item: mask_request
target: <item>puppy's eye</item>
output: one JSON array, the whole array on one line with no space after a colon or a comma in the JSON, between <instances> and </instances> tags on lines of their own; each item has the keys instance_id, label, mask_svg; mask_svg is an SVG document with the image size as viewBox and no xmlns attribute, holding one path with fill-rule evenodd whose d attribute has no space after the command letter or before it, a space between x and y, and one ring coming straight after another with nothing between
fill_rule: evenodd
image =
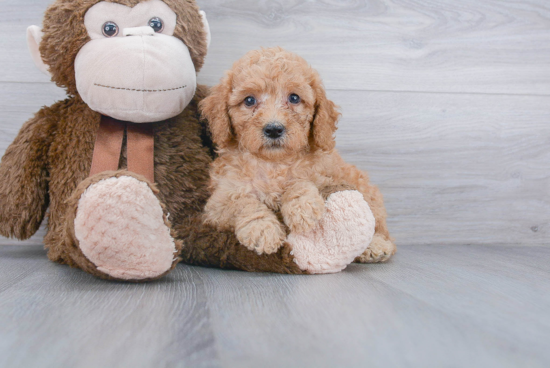
<instances>
[{"instance_id":1,"label":"puppy's eye","mask_svg":"<svg viewBox=\"0 0 550 368\"><path fill-rule=\"evenodd\" d=\"M296 94L291 94L289 97L289 102L292 104L299 104L301 102L301 98Z\"/></svg>"},{"instance_id":2,"label":"puppy's eye","mask_svg":"<svg viewBox=\"0 0 550 368\"><path fill-rule=\"evenodd\" d=\"M256 105L257 104L257 100L252 96L249 96L245 98L244 102L247 107L251 107Z\"/></svg>"},{"instance_id":3,"label":"puppy's eye","mask_svg":"<svg viewBox=\"0 0 550 368\"><path fill-rule=\"evenodd\" d=\"M162 31L164 27L163 20L158 17L153 17L150 21L149 19L148 25L157 33L163 32Z\"/></svg>"},{"instance_id":4,"label":"puppy's eye","mask_svg":"<svg viewBox=\"0 0 550 368\"><path fill-rule=\"evenodd\" d=\"M119 28L117 24L113 22L109 21L105 23L104 23L102 27L102 32L104 36L109 38L117 36L119 32Z\"/></svg>"}]
</instances>

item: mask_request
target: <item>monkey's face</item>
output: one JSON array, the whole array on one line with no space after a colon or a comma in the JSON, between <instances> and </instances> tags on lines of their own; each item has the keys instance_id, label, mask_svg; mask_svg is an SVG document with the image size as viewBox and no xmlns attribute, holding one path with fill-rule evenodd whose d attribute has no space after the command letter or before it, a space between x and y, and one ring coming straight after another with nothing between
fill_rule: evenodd
<instances>
[{"instance_id":1,"label":"monkey's face","mask_svg":"<svg viewBox=\"0 0 550 368\"><path fill-rule=\"evenodd\" d=\"M75 62L76 87L81 98L93 110L117 119L141 123L161 121L177 115L182 112L194 96L196 88L196 71L187 46L179 39L173 36L176 25L177 15L170 7L160 0L150 0L140 3L132 8L112 2L100 2L89 9L85 16L84 23L91 40L82 47L78 53Z\"/></svg>"}]
</instances>

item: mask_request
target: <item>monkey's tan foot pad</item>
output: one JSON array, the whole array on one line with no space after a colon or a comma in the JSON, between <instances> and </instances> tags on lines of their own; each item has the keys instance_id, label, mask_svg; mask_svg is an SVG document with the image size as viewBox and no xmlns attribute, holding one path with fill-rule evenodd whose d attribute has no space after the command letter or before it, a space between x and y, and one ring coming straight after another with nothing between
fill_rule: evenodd
<instances>
[{"instance_id":1,"label":"monkey's tan foot pad","mask_svg":"<svg viewBox=\"0 0 550 368\"><path fill-rule=\"evenodd\" d=\"M331 194L326 201L326 212L315 229L302 234L291 233L286 241L292 246L292 251L295 261L302 270L315 274L326 273L335 273L341 271L354 261L354 259L363 253L369 245L373 237L375 229L375 219L369 206L360 192L348 190Z\"/></svg>"},{"instance_id":2,"label":"monkey's tan foot pad","mask_svg":"<svg viewBox=\"0 0 550 368\"><path fill-rule=\"evenodd\" d=\"M102 180L88 187L80 198L75 222L75 234L82 252L100 271L114 278L125 280L141 280L159 277L170 270L177 253L174 240L166 223L161 204L147 183L128 176L120 176Z\"/></svg>"}]
</instances>

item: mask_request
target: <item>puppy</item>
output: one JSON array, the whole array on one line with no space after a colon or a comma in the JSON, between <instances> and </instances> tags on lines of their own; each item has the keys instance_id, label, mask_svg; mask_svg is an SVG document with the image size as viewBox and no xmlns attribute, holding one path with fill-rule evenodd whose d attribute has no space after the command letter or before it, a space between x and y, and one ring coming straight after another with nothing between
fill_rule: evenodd
<instances>
[{"instance_id":1,"label":"puppy","mask_svg":"<svg viewBox=\"0 0 550 368\"><path fill-rule=\"evenodd\" d=\"M360 191L371 208L376 221L375 235L368 249L355 261L364 263L386 261L396 252L386 225L386 213L381 193L369 180L368 175L342 159L336 150L334 136L339 113L335 104L327 99L319 74L301 57L279 47L250 52L237 62L221 81L201 103L203 117L208 120L218 155L211 168L211 185L212 195L205 208L205 221L222 230L233 230L241 243L259 254L276 252L288 235L284 223L291 232L302 233L314 228L324 212L324 200L318 189L336 185L349 185Z\"/></svg>"}]
</instances>

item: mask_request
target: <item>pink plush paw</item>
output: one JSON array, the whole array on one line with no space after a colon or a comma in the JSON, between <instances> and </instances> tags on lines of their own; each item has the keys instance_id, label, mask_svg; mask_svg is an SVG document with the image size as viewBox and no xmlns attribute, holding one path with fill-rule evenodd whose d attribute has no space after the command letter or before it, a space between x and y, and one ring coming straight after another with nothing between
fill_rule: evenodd
<instances>
[{"instance_id":1,"label":"pink plush paw","mask_svg":"<svg viewBox=\"0 0 550 368\"><path fill-rule=\"evenodd\" d=\"M298 266L303 270L313 273L335 273L344 269L366 250L372 240L375 229L375 219L369 206L359 191L341 191L330 195L325 205L326 212L314 229L303 234L291 233L286 240L293 248L292 253Z\"/></svg>"},{"instance_id":2,"label":"pink plush paw","mask_svg":"<svg viewBox=\"0 0 550 368\"><path fill-rule=\"evenodd\" d=\"M82 252L100 271L118 279L131 280L140 280L158 277L170 269L174 259L176 250L174 241L170 234L170 230L165 223L163 211L159 201L147 184L132 177L124 176L108 178L92 185L83 193L79 201L77 215L75 219L75 234Z\"/></svg>"}]
</instances>

